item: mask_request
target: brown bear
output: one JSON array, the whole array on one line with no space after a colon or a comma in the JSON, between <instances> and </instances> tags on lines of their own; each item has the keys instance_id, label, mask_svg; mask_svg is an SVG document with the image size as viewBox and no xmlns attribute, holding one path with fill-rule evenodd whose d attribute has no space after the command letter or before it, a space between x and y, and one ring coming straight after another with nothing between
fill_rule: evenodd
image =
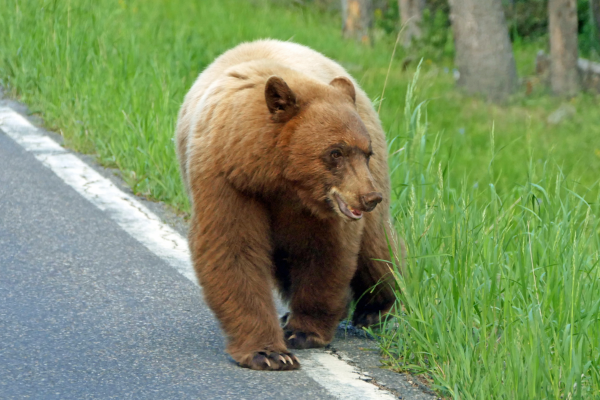
<instances>
[{"instance_id":1,"label":"brown bear","mask_svg":"<svg viewBox=\"0 0 600 400\"><path fill-rule=\"evenodd\" d=\"M176 135L178 160L192 207L189 240L193 263L207 302L218 318L228 339L227 351L241 366L262 370L286 370L299 368L299 360L287 350L326 346L332 339L339 321L347 316L348 305L353 295L357 302L353 321L358 327L375 323L394 303L389 263L378 261L390 259L388 243L393 241L389 221L390 188L385 137L379 120L368 97L340 65L307 47L288 42L262 40L242 44L223 54L202 72L185 98L179 114ZM276 287L291 310L285 326L281 329L272 294Z\"/></svg>"}]
</instances>

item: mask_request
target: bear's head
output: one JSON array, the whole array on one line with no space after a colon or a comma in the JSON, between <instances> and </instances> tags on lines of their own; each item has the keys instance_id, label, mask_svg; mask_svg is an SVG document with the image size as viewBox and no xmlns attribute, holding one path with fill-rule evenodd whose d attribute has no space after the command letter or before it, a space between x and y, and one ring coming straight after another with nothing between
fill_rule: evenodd
<instances>
[{"instance_id":1,"label":"bear's head","mask_svg":"<svg viewBox=\"0 0 600 400\"><path fill-rule=\"evenodd\" d=\"M285 156L283 174L285 179L296 192L302 203L316 215L325 218L336 216L349 220L360 220L365 212L371 212L382 200L382 194L378 192L369 168L369 162L373 154L370 136L357 111L356 104L356 92L353 84L346 76L333 79L329 85L310 81L290 82L294 90L280 77L272 76L267 81L265 88L265 98L272 122L281 126L278 133L278 144Z\"/></svg>"}]
</instances>

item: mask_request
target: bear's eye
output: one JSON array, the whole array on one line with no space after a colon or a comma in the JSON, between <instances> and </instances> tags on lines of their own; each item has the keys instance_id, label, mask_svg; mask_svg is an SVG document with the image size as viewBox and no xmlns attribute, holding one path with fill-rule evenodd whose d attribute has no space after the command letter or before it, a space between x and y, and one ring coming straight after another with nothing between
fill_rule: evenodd
<instances>
[{"instance_id":1,"label":"bear's eye","mask_svg":"<svg viewBox=\"0 0 600 400\"><path fill-rule=\"evenodd\" d=\"M342 157L342 152L340 150L336 149L337 150L333 150L330 154L333 159L340 159L338 158Z\"/></svg>"}]
</instances>

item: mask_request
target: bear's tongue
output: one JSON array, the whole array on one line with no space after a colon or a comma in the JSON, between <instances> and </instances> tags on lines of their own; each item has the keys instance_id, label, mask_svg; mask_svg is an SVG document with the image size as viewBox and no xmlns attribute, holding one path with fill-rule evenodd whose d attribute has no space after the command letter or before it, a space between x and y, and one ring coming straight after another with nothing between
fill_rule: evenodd
<instances>
[{"instance_id":1,"label":"bear's tongue","mask_svg":"<svg viewBox=\"0 0 600 400\"><path fill-rule=\"evenodd\" d=\"M334 195L338 204L340 211L345 215L352 219L358 220L358 219L362 218L362 212L358 210L355 210L349 207L342 199L338 194Z\"/></svg>"}]
</instances>

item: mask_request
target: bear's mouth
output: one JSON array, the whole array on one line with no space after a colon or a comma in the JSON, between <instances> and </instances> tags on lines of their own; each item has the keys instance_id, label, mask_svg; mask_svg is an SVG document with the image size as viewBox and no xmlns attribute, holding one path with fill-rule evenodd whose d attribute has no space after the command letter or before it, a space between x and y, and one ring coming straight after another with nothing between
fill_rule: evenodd
<instances>
[{"instance_id":1,"label":"bear's mouth","mask_svg":"<svg viewBox=\"0 0 600 400\"><path fill-rule=\"evenodd\" d=\"M337 202L340 211L346 216L354 220L358 220L362 218L363 214L363 212L359 210L354 209L347 204L338 193L333 194Z\"/></svg>"}]
</instances>

